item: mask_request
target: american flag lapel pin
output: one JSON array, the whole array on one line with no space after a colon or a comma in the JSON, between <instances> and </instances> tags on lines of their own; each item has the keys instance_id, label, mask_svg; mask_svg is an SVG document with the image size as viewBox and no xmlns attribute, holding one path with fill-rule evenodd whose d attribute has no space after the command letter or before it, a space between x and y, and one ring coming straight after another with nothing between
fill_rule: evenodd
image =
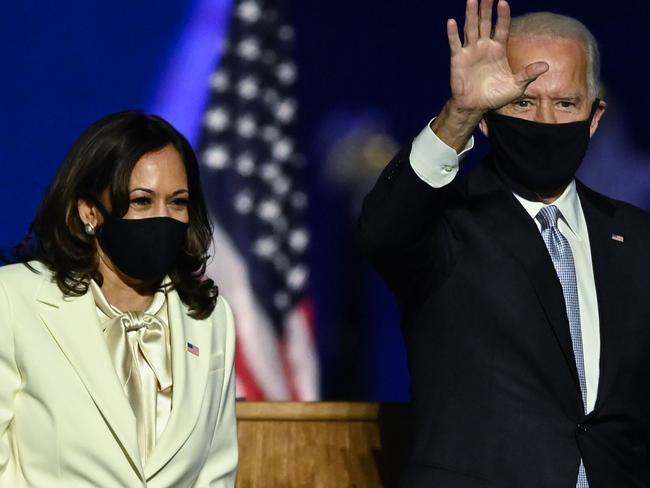
<instances>
[{"instance_id":1,"label":"american flag lapel pin","mask_svg":"<svg viewBox=\"0 0 650 488\"><path fill-rule=\"evenodd\" d=\"M611 237L611 239L616 241L619 242L623 243L624 241L624 236L617 234L612 234Z\"/></svg>"},{"instance_id":2,"label":"american flag lapel pin","mask_svg":"<svg viewBox=\"0 0 650 488\"><path fill-rule=\"evenodd\" d=\"M199 347L189 342L187 342L187 351L192 354L198 357L199 355Z\"/></svg>"}]
</instances>

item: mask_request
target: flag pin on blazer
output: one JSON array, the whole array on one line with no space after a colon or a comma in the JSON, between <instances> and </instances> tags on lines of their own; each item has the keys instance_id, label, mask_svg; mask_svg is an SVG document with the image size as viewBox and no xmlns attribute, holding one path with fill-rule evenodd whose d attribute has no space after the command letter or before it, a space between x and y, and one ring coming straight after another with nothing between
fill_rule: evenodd
<instances>
[{"instance_id":1,"label":"flag pin on blazer","mask_svg":"<svg viewBox=\"0 0 650 488\"><path fill-rule=\"evenodd\" d=\"M187 342L187 351L192 354L193 354L198 357L199 355L199 347L189 342Z\"/></svg>"},{"instance_id":2,"label":"flag pin on blazer","mask_svg":"<svg viewBox=\"0 0 650 488\"><path fill-rule=\"evenodd\" d=\"M624 236L616 234L612 234L611 237L611 239L622 243L623 241L624 243Z\"/></svg>"}]
</instances>

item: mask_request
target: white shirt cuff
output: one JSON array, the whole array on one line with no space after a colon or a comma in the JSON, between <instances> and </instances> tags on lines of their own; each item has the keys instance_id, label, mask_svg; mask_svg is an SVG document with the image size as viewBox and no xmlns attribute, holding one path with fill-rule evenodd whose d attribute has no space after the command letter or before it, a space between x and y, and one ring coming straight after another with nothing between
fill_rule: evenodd
<instances>
[{"instance_id":1,"label":"white shirt cuff","mask_svg":"<svg viewBox=\"0 0 650 488\"><path fill-rule=\"evenodd\" d=\"M459 162L463 159L467 152L473 148L474 144L473 135L459 154L452 148L439 139L437 135L430 129L430 122L413 141L409 158L412 168L419 178L434 188L440 188L450 183L455 177L459 168Z\"/></svg>"}]
</instances>

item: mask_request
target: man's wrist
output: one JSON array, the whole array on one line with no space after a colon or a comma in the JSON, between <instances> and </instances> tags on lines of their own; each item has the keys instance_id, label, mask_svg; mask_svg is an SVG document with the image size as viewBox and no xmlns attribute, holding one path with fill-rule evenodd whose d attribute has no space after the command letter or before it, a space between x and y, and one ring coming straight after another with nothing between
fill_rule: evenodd
<instances>
[{"instance_id":1,"label":"man's wrist","mask_svg":"<svg viewBox=\"0 0 650 488\"><path fill-rule=\"evenodd\" d=\"M485 112L484 110L470 109L464 109L459 107L452 99L446 103L440 114L428 125L431 129L445 144L459 152L465 147L479 123Z\"/></svg>"}]
</instances>

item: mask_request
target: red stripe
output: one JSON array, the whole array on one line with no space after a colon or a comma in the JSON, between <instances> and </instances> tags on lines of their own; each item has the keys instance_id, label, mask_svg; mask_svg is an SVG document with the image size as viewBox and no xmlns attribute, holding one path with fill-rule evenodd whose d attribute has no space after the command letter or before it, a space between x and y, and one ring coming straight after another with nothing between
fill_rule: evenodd
<instances>
[{"instance_id":1,"label":"red stripe","mask_svg":"<svg viewBox=\"0 0 650 488\"><path fill-rule=\"evenodd\" d=\"M244 393L246 400L254 401L263 400L266 398L264 393L258 385L250 371L246 357L242 347L237 342L236 347L236 354L235 358L236 372L237 377L245 389Z\"/></svg>"},{"instance_id":2,"label":"red stripe","mask_svg":"<svg viewBox=\"0 0 650 488\"><path fill-rule=\"evenodd\" d=\"M280 356L284 373L287 383L289 391L290 400L295 401L300 400L298 390L294 379L293 370L289 362L288 351L288 342L285 337L280 345Z\"/></svg>"},{"instance_id":3,"label":"red stripe","mask_svg":"<svg viewBox=\"0 0 650 488\"><path fill-rule=\"evenodd\" d=\"M289 343L286 333L280 346L280 355L285 376L288 386L291 400L302 400L295 378L295 373L289 361ZM306 298L297 304L296 308L298 313L303 315L307 324L308 332L311 342L311 349L314 350L314 313L312 299Z\"/></svg>"},{"instance_id":4,"label":"red stripe","mask_svg":"<svg viewBox=\"0 0 650 488\"><path fill-rule=\"evenodd\" d=\"M311 338L313 343L315 343L315 316L313 300L309 297L305 297L298 305L298 306L303 314L305 315L306 319L309 329Z\"/></svg>"}]
</instances>

